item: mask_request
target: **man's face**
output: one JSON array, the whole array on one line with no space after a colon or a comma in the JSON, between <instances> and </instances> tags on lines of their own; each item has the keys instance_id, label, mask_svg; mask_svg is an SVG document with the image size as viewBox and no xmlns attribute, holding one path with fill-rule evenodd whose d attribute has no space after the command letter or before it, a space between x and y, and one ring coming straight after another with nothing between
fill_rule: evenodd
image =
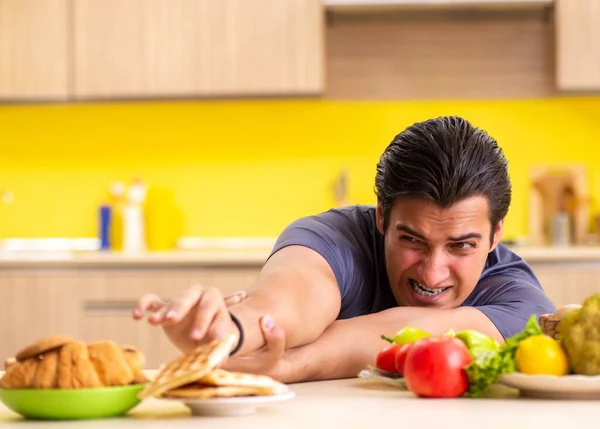
<instances>
[{"instance_id":1,"label":"man's face","mask_svg":"<svg viewBox=\"0 0 600 429\"><path fill-rule=\"evenodd\" d=\"M420 198L400 197L394 202L391 209L388 227L385 233L385 250L387 274L395 297L398 303L405 306L422 306L444 308L456 308L470 295L477 283L485 264L488 253L496 247L502 234L503 219L495 229L493 242L489 243L491 228L488 203L485 197L475 196L463 200L446 209L441 209L432 201ZM377 209L377 222L379 230L383 233L383 215L380 205Z\"/></svg>"}]
</instances>

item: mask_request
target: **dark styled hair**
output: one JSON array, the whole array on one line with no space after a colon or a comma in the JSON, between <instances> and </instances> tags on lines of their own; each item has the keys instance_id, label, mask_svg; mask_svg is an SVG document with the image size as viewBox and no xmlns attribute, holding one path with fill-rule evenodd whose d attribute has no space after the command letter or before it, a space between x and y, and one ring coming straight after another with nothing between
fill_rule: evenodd
<instances>
[{"instance_id":1,"label":"dark styled hair","mask_svg":"<svg viewBox=\"0 0 600 429\"><path fill-rule=\"evenodd\" d=\"M397 135L383 153L378 164L375 182L375 191L383 212L385 231L388 226L391 207L396 198L404 196L425 198L433 201L442 208L447 208L465 198L479 195L487 197L490 209L489 215L492 226L492 234L499 221L506 216L511 200L511 184L508 172L508 163L501 149L495 140L484 131L476 128L463 118L455 116L448 116L428 120L414 124Z\"/></svg>"}]
</instances>

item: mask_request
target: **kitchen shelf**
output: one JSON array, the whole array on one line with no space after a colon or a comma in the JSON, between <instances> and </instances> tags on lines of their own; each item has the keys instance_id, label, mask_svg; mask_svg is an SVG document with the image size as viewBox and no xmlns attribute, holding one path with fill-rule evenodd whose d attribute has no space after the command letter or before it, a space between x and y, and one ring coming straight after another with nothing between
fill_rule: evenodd
<instances>
[{"instance_id":1,"label":"kitchen shelf","mask_svg":"<svg viewBox=\"0 0 600 429\"><path fill-rule=\"evenodd\" d=\"M555 0L323 0L323 4L326 9L334 11L348 9L364 9L385 7L390 8L411 8L434 7L452 8L477 7L510 8L519 7L536 8L552 6Z\"/></svg>"}]
</instances>

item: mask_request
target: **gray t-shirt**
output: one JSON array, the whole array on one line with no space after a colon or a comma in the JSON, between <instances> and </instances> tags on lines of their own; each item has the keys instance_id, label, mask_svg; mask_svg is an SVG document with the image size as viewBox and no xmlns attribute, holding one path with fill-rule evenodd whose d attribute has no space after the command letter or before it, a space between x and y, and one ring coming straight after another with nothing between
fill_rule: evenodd
<instances>
[{"instance_id":1,"label":"gray t-shirt","mask_svg":"<svg viewBox=\"0 0 600 429\"><path fill-rule=\"evenodd\" d=\"M384 263L384 237L377 231L374 206L355 205L301 218L289 225L278 238L272 253L291 245L301 245L311 248L324 257L334 272L341 293L342 301L338 319L345 319L378 312L398 305L392 293ZM544 292L539 282L529 266L524 260L501 244L489 254L479 281L473 291L461 305L478 308L493 322L505 338L520 332L531 315L555 312L555 306Z\"/></svg>"}]
</instances>

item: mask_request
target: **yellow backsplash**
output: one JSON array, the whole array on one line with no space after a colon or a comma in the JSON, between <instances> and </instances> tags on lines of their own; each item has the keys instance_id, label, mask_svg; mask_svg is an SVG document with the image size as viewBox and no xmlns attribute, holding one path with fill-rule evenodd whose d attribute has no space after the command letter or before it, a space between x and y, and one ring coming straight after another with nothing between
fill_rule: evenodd
<instances>
[{"instance_id":1,"label":"yellow backsplash","mask_svg":"<svg viewBox=\"0 0 600 429\"><path fill-rule=\"evenodd\" d=\"M13 203L0 202L0 237L88 237L97 235L97 206L107 198L107 190L111 181L140 177L150 185L171 190L181 213L180 234L187 236L274 236L294 218L323 210L335 204L332 184L342 169L348 170L349 202L374 203L373 183L376 163L381 152L396 134L415 121L446 114L462 115L497 138L508 156L514 188L514 201L506 226L506 238L513 238L527 233L527 194L529 167L539 163L581 162L588 166L594 212L598 204L595 197L600 194L600 175L594 172L600 164L600 151L596 148L600 133L600 98L558 98L539 100L436 102L339 102L315 100L295 100L172 102L24 105L0 106L0 190L11 190L14 196Z\"/></svg>"}]
</instances>

